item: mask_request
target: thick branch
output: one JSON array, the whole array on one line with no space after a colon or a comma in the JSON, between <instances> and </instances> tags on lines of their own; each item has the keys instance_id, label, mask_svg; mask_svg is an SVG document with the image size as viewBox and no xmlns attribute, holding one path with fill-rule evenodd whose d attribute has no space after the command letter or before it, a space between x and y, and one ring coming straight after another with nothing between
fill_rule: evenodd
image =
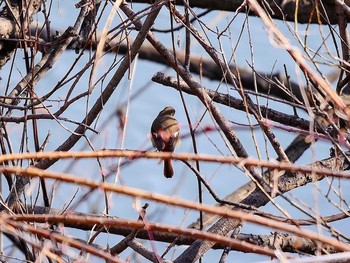
<instances>
[{"instance_id":1,"label":"thick branch","mask_svg":"<svg viewBox=\"0 0 350 263\"><path fill-rule=\"evenodd\" d=\"M304 130L309 132L310 126L310 122L297 116L289 115L273 109L270 109L264 106L260 106L260 111L263 117L279 123ZM230 95L217 92L203 87L202 89L209 95L212 100L216 102L242 111L247 111L246 106L243 100L234 97ZM152 80L158 83L169 86L176 89L181 89L183 92L194 95L194 92L188 86L185 82L181 80L178 82L177 78L158 72L152 78Z\"/></svg>"},{"instance_id":2,"label":"thick branch","mask_svg":"<svg viewBox=\"0 0 350 263\"><path fill-rule=\"evenodd\" d=\"M238 234L236 239L262 246L266 246L275 249L276 247L285 252L298 253L315 254L318 248L312 240L293 235L275 233L271 235ZM152 231L153 237L155 241L170 243L177 245L189 245L196 241L196 238L192 237L180 236L176 233L156 231ZM115 226L108 226L108 228L102 227L99 231L118 235L127 236L134 232L135 228L131 227ZM42 214L61 215L63 211L59 210L46 208L44 207L37 206L33 208L28 206L28 214ZM71 228L90 231L94 226L94 224L87 221L84 224L67 221L63 225ZM136 239L137 238L149 240L149 232L145 229L137 229ZM85 217L96 217L96 215L69 211L69 215L73 215ZM335 252L329 245L321 247L329 253ZM217 243L212 249L222 249L226 247ZM104 220L106 216L100 216Z\"/></svg>"},{"instance_id":3,"label":"thick branch","mask_svg":"<svg viewBox=\"0 0 350 263\"><path fill-rule=\"evenodd\" d=\"M252 69L233 65L229 65L231 72L240 76L240 81L244 89L254 91L292 102L302 102L303 100L300 90L301 88L298 83L289 80L289 78L280 72L271 73L261 72L255 72L255 76ZM202 56L190 54L190 72L198 74L212 80L222 81L223 75L222 69L218 67L216 63ZM151 44L144 42L139 51L139 58L162 64L167 64L163 57L159 53ZM118 38L106 39L105 52L112 52L127 55L129 51L129 44L133 42L132 38L127 42ZM101 40L101 33L97 33L91 40L91 44L83 47L96 50L98 44ZM177 50L176 55L177 59L182 63L185 61L185 53ZM40 36L43 41L48 42L49 38L44 30ZM34 34L37 30L37 26L31 28L32 34ZM59 32L59 29L52 29L52 32ZM229 79L225 80L230 84L232 84ZM70 45L70 48L77 48Z\"/></svg>"},{"instance_id":4,"label":"thick branch","mask_svg":"<svg viewBox=\"0 0 350 263\"><path fill-rule=\"evenodd\" d=\"M278 178L278 188L281 193L284 193L301 186L323 179L322 175L307 174L309 175L298 173L290 173L288 172ZM268 198L252 181L239 188L236 192L242 193L236 196L237 200L233 202L240 202L247 205L258 207L266 205L270 201ZM175 262L185 262L192 261L202 255L215 244L211 242L197 240L191 245L190 249L187 249L187 253L183 253ZM222 218L216 222L208 231L214 233L225 236L241 221L233 219ZM347 165L342 157L337 158L330 158L323 161L316 162L310 166L314 168L326 167L330 169L335 169L337 168L341 170Z\"/></svg>"},{"instance_id":5,"label":"thick branch","mask_svg":"<svg viewBox=\"0 0 350 263\"><path fill-rule=\"evenodd\" d=\"M329 0L324 0L319 2L303 0L299 1L289 0L268 0L263 2L268 6L269 15L273 18L281 20L291 21L299 23L326 23L337 24L337 16L335 11L335 1ZM244 0L224 0L220 1L212 0L190 0L189 2L191 7L196 7L213 10L232 11L236 11L240 6L244 4ZM132 0L134 1L127 0L134 3L148 3L148 0ZM176 1L176 5L182 5L184 1ZM321 20L319 22L318 20L317 10L319 12ZM248 15L254 15L251 11ZM296 3L298 3L298 7L296 9ZM344 2L345 8L347 7Z\"/></svg>"},{"instance_id":6,"label":"thick branch","mask_svg":"<svg viewBox=\"0 0 350 263\"><path fill-rule=\"evenodd\" d=\"M5 65L10 58L17 45L13 40L18 38L27 30L28 26L27 22L31 22L33 15L37 13L40 7L42 0L33 0L29 1L25 1L26 7L18 5L21 1L7 1L6 5L0 13L0 69Z\"/></svg>"}]
</instances>

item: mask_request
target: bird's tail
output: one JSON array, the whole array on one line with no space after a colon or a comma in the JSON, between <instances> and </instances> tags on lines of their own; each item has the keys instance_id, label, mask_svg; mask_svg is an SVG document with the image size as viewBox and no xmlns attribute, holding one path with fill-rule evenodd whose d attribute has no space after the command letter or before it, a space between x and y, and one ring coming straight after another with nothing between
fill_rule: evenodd
<instances>
[{"instance_id":1,"label":"bird's tail","mask_svg":"<svg viewBox=\"0 0 350 263\"><path fill-rule=\"evenodd\" d=\"M172 161L170 159L168 160L164 160L164 172L163 170L164 175L166 178L170 178L173 177L174 173L172 165Z\"/></svg>"}]
</instances>

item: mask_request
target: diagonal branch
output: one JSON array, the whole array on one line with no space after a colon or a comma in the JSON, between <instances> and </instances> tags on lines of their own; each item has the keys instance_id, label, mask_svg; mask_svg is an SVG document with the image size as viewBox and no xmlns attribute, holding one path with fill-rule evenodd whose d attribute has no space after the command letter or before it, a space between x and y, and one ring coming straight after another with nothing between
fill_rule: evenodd
<instances>
[{"instance_id":1,"label":"diagonal branch","mask_svg":"<svg viewBox=\"0 0 350 263\"><path fill-rule=\"evenodd\" d=\"M140 31L131 47L130 56L125 57L109 83L108 84L102 94L97 100L87 115L82 121L82 124L78 126L74 132L62 145L57 148L57 151L67 151L71 149L84 134L86 130L86 125L91 125L100 113L104 106L104 105L109 99L115 90L121 80L129 68L142 44L149 30L153 24L164 2L158 1L153 5L152 10L146 19ZM20 178L16 181L16 185L10 193L7 199L7 203L9 207L13 206L15 204L18 197L23 192L24 188L29 182L29 178ZM52 165L57 161L50 158L42 160L35 166L42 169L46 169Z\"/></svg>"}]
</instances>

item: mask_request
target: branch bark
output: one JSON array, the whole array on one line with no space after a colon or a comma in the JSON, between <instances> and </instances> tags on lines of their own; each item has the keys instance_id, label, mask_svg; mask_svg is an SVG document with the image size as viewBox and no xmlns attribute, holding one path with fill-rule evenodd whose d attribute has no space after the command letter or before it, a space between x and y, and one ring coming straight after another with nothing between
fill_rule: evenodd
<instances>
[{"instance_id":1,"label":"branch bark","mask_svg":"<svg viewBox=\"0 0 350 263\"><path fill-rule=\"evenodd\" d=\"M298 23L321 23L328 24L326 23L337 24L337 16L335 12L335 1L331 0L315 1L300 0L302 1L286 0L269 0L264 2L267 7L266 9L272 18L281 20L290 21ZM191 7L195 7L212 10L230 11L234 12L245 3L243 0L227 0L223 1L207 0L190 0L189 3ZM148 3L148 0L132 0L133 3ZM176 5L183 5L183 1L175 1ZM248 15L255 15L251 11ZM344 10L348 7L345 3ZM321 19L319 20L318 14Z\"/></svg>"}]
</instances>

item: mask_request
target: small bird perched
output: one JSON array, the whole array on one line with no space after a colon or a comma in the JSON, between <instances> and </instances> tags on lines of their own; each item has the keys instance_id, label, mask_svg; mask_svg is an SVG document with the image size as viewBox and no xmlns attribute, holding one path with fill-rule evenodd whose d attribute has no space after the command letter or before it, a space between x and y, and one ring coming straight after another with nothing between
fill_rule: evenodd
<instances>
[{"instance_id":1,"label":"small bird perched","mask_svg":"<svg viewBox=\"0 0 350 263\"><path fill-rule=\"evenodd\" d=\"M160 151L169 152L173 152L178 145L180 141L180 127L176 119L173 117L175 113L175 109L170 106L166 106L162 111L160 111L158 115L153 122L151 127L152 143L155 148ZM172 163L170 159L164 161L164 169L163 173L166 178L171 178L174 174Z\"/></svg>"}]
</instances>

